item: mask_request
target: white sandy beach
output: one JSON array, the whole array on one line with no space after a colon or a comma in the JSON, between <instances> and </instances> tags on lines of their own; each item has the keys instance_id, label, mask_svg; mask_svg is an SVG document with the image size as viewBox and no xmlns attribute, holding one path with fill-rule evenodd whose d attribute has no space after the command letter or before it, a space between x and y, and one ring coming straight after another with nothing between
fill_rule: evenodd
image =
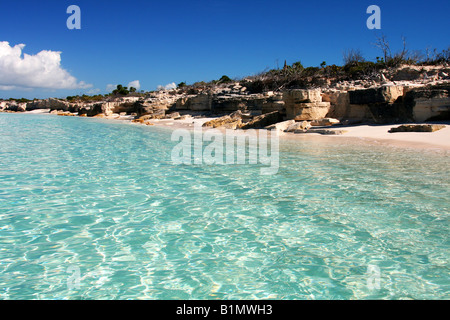
<instances>
[{"instance_id":1,"label":"white sandy beach","mask_svg":"<svg viewBox=\"0 0 450 320\"><path fill-rule=\"evenodd\" d=\"M397 124L398 125L366 125L339 127L339 130L347 130L348 132L340 136L334 136L337 138L349 137L364 139L370 141L374 141L387 144L394 144L398 146L439 149L450 150L450 127L448 124L445 128L435 132L405 132L389 133L390 128L401 126Z\"/></svg>"},{"instance_id":2,"label":"white sandy beach","mask_svg":"<svg viewBox=\"0 0 450 320\"><path fill-rule=\"evenodd\" d=\"M351 138L352 140L357 139L361 142L394 145L400 147L427 149L435 149L450 150L450 125L446 124L446 128L440 130L435 132L408 132L388 133L391 128L400 126L402 124L392 124L388 125L363 125L343 126L327 127L327 129L334 130L343 130L348 131L342 135L323 135L316 133L295 134L293 133L280 133L280 138L287 139L293 139L313 137L321 137L325 139L342 139ZM152 120L153 125L177 128L193 128L195 123L202 124L214 118L201 118L197 119L175 120Z\"/></svg>"}]
</instances>

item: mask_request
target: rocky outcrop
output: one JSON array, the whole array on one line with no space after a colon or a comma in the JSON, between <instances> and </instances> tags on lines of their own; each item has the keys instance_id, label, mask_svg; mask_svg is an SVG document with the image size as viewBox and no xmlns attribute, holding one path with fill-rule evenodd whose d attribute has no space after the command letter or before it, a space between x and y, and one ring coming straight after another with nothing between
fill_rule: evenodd
<instances>
[{"instance_id":1,"label":"rocky outcrop","mask_svg":"<svg viewBox=\"0 0 450 320\"><path fill-rule=\"evenodd\" d=\"M349 103L357 105L365 105L377 103L392 103L396 101L399 97L403 96L403 86L381 86L383 87L360 90L350 91L349 94Z\"/></svg>"},{"instance_id":2,"label":"rocky outcrop","mask_svg":"<svg viewBox=\"0 0 450 320\"><path fill-rule=\"evenodd\" d=\"M27 103L19 103L17 106L17 112L25 112L27 109Z\"/></svg>"},{"instance_id":3,"label":"rocky outcrop","mask_svg":"<svg viewBox=\"0 0 450 320\"><path fill-rule=\"evenodd\" d=\"M39 109L45 109L56 110L69 111L70 106L71 108L71 103L61 100L53 98L48 98L50 99L40 100L36 100L32 102L27 103L27 111L29 111Z\"/></svg>"},{"instance_id":4,"label":"rocky outcrop","mask_svg":"<svg viewBox=\"0 0 450 320\"><path fill-rule=\"evenodd\" d=\"M239 128L243 129L257 129L264 128L270 125L283 121L283 117L281 113L277 111L273 112L254 117L252 120L244 124Z\"/></svg>"},{"instance_id":5,"label":"rocky outcrop","mask_svg":"<svg viewBox=\"0 0 450 320\"><path fill-rule=\"evenodd\" d=\"M293 119L297 121L308 120L316 120L324 118L330 110L331 102L322 102L322 98L320 90L310 90L297 89L293 90L288 90L283 93L283 101L285 102L286 114L287 119Z\"/></svg>"},{"instance_id":6,"label":"rocky outcrop","mask_svg":"<svg viewBox=\"0 0 450 320\"><path fill-rule=\"evenodd\" d=\"M207 122L202 126L206 127L221 128L228 129L236 129L240 128L242 124L242 120L240 119L234 119L229 116L225 116L217 119L211 120Z\"/></svg>"},{"instance_id":7,"label":"rocky outcrop","mask_svg":"<svg viewBox=\"0 0 450 320\"><path fill-rule=\"evenodd\" d=\"M405 94L404 99L403 98L405 107L411 115L411 117L414 121L419 122L443 120L450 120L450 85L436 85L426 87L409 89Z\"/></svg>"},{"instance_id":8,"label":"rocky outcrop","mask_svg":"<svg viewBox=\"0 0 450 320\"><path fill-rule=\"evenodd\" d=\"M167 119L177 119L181 117L179 112L171 112L173 113L166 114L164 118Z\"/></svg>"},{"instance_id":9,"label":"rocky outcrop","mask_svg":"<svg viewBox=\"0 0 450 320\"><path fill-rule=\"evenodd\" d=\"M249 95L240 95L234 94L232 95L220 95L216 96L212 99L211 110L214 113L232 112L239 110L243 111L254 110L262 110L265 103L267 99L263 95L259 94Z\"/></svg>"},{"instance_id":10,"label":"rocky outcrop","mask_svg":"<svg viewBox=\"0 0 450 320\"><path fill-rule=\"evenodd\" d=\"M18 104L14 101L10 102L7 102L6 104L5 111L18 112Z\"/></svg>"},{"instance_id":11,"label":"rocky outcrop","mask_svg":"<svg viewBox=\"0 0 450 320\"><path fill-rule=\"evenodd\" d=\"M223 128L228 129L237 129L241 127L244 122L247 122L254 118L252 116L248 114L244 114L239 110L228 115L218 118L209 121L203 124L203 127Z\"/></svg>"},{"instance_id":12,"label":"rocky outcrop","mask_svg":"<svg viewBox=\"0 0 450 320\"><path fill-rule=\"evenodd\" d=\"M131 101L126 101L120 100L122 101L107 102L101 103L96 105L96 110L100 109L102 114L103 113L107 116L109 116L115 113L123 113L121 112L129 113L136 112L136 107L135 102Z\"/></svg>"},{"instance_id":13,"label":"rocky outcrop","mask_svg":"<svg viewBox=\"0 0 450 320\"><path fill-rule=\"evenodd\" d=\"M350 104L349 93L346 91L334 90L329 91L325 91L322 95L323 102L330 102L330 110L326 117L341 119L345 119L351 111L350 108Z\"/></svg>"},{"instance_id":14,"label":"rocky outcrop","mask_svg":"<svg viewBox=\"0 0 450 320\"><path fill-rule=\"evenodd\" d=\"M178 110L190 110L190 99L195 96L190 95L192 96L185 96L178 99L175 104L175 109Z\"/></svg>"},{"instance_id":15,"label":"rocky outcrop","mask_svg":"<svg viewBox=\"0 0 450 320\"><path fill-rule=\"evenodd\" d=\"M222 127L229 124L236 124L236 127L239 121L241 121L240 119L236 119L231 117L227 115L216 119L211 120L203 124L203 127L208 127L217 128Z\"/></svg>"},{"instance_id":16,"label":"rocky outcrop","mask_svg":"<svg viewBox=\"0 0 450 320\"><path fill-rule=\"evenodd\" d=\"M423 72L420 71L413 68L404 68L399 70L393 75L392 80L395 81L408 81L417 80L423 77Z\"/></svg>"},{"instance_id":17,"label":"rocky outcrop","mask_svg":"<svg viewBox=\"0 0 450 320\"><path fill-rule=\"evenodd\" d=\"M233 128L262 128L267 127L281 131L290 130L304 130L310 126L331 126L340 123L383 123L420 122L450 119L450 98L449 94L450 82L442 79L448 76L448 67L412 66L384 73L383 80L351 80L342 81L334 85L324 83L321 89L290 89L280 92L249 93L246 88L237 83L185 90L158 91L147 94L115 98L107 96L104 101L86 103L79 101L74 103L64 100L51 98L43 100L37 100L22 104L11 101L0 101L0 111L28 111L38 109L48 109L63 112L77 113L81 116L98 116L115 117L120 114L129 115L141 120L158 119L180 119L187 114L205 116L229 114L229 116L216 119L209 123L214 127ZM388 82L393 79L403 79L416 78L418 73L421 80L410 80L398 83ZM435 82L436 77L441 80ZM380 85L381 81L386 84Z\"/></svg>"},{"instance_id":18,"label":"rocky outcrop","mask_svg":"<svg viewBox=\"0 0 450 320\"><path fill-rule=\"evenodd\" d=\"M314 120L324 118L328 113L330 109L330 102L314 102L312 103L302 103L291 106L292 105L286 105L286 115L288 119L293 119L297 121L308 120Z\"/></svg>"},{"instance_id":19,"label":"rocky outcrop","mask_svg":"<svg viewBox=\"0 0 450 320\"><path fill-rule=\"evenodd\" d=\"M301 121L303 122L296 122L291 125L287 128L286 128L285 132L290 132L305 131L312 127L311 126L310 122L306 121Z\"/></svg>"},{"instance_id":20,"label":"rocky outcrop","mask_svg":"<svg viewBox=\"0 0 450 320\"><path fill-rule=\"evenodd\" d=\"M399 127L390 129L389 131L390 133L403 132L433 132L438 131L445 128L446 126L444 125L427 124L423 125L403 125Z\"/></svg>"},{"instance_id":21,"label":"rocky outcrop","mask_svg":"<svg viewBox=\"0 0 450 320\"><path fill-rule=\"evenodd\" d=\"M348 132L347 130L338 130L320 129L310 129L306 131L302 130L298 130L294 132L297 133L315 133L323 135L342 135Z\"/></svg>"},{"instance_id":22,"label":"rocky outcrop","mask_svg":"<svg viewBox=\"0 0 450 320\"><path fill-rule=\"evenodd\" d=\"M399 86L382 86L374 88L354 90L346 92L334 91L324 93L324 99L328 100L332 105L327 117L335 118L339 120L346 120L355 123L392 123L408 121L416 121L412 111L412 107L405 105L405 94L410 90L415 90L414 88L410 89Z\"/></svg>"},{"instance_id":23,"label":"rocky outcrop","mask_svg":"<svg viewBox=\"0 0 450 320\"><path fill-rule=\"evenodd\" d=\"M276 94L272 92L271 92L264 94L265 98L265 99L262 106L262 113L269 113L275 111L277 111L284 115L286 115L286 110L285 101L283 101L283 95L282 93L278 93Z\"/></svg>"},{"instance_id":24,"label":"rocky outcrop","mask_svg":"<svg viewBox=\"0 0 450 320\"><path fill-rule=\"evenodd\" d=\"M288 120L286 121L285 121L270 125L270 126L265 127L265 129L270 130L282 131L282 132L286 131L289 127L296 123L294 120Z\"/></svg>"},{"instance_id":25,"label":"rocky outcrop","mask_svg":"<svg viewBox=\"0 0 450 320\"><path fill-rule=\"evenodd\" d=\"M212 98L210 94L206 93L201 93L203 94L196 95L192 95L179 98L176 102L175 105L176 110L180 110L203 111L210 111L211 109Z\"/></svg>"},{"instance_id":26,"label":"rocky outcrop","mask_svg":"<svg viewBox=\"0 0 450 320\"><path fill-rule=\"evenodd\" d=\"M418 122L442 120L450 120L450 106L449 85L442 84L422 87L383 86L378 88L345 92L333 92L326 95L333 105L328 116L342 120L347 119L347 120L371 123L392 123L409 121L414 122Z\"/></svg>"},{"instance_id":27,"label":"rocky outcrop","mask_svg":"<svg viewBox=\"0 0 450 320\"><path fill-rule=\"evenodd\" d=\"M314 120L311 122L311 126L331 126L339 124L341 122L337 119L331 118L326 118L318 120Z\"/></svg>"},{"instance_id":28,"label":"rocky outcrop","mask_svg":"<svg viewBox=\"0 0 450 320\"><path fill-rule=\"evenodd\" d=\"M135 102L135 112L139 115L144 115L153 114L157 108L155 108L155 104L150 101L142 100L138 100L140 101Z\"/></svg>"}]
</instances>

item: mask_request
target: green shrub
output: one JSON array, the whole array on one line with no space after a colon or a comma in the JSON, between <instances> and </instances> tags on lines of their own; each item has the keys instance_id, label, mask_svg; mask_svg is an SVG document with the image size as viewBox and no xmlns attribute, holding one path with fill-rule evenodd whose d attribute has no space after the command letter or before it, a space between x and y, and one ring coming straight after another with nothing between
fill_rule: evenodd
<instances>
[{"instance_id":1,"label":"green shrub","mask_svg":"<svg viewBox=\"0 0 450 320\"><path fill-rule=\"evenodd\" d=\"M229 83L233 81L233 80L228 77L229 76L223 75L218 81L218 83Z\"/></svg>"},{"instance_id":2,"label":"green shrub","mask_svg":"<svg viewBox=\"0 0 450 320\"><path fill-rule=\"evenodd\" d=\"M123 87L122 85L117 85L117 88L111 92L115 95L128 95L130 92L127 87Z\"/></svg>"},{"instance_id":3,"label":"green shrub","mask_svg":"<svg viewBox=\"0 0 450 320\"><path fill-rule=\"evenodd\" d=\"M305 68L304 67L300 61L299 61L297 62L296 62L292 64L292 68L295 70L301 71Z\"/></svg>"}]
</instances>

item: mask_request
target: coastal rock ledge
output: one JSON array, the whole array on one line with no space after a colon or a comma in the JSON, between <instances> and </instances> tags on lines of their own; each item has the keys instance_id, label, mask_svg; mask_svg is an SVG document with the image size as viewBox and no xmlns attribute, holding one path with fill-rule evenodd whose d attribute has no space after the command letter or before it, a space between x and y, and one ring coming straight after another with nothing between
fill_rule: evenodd
<instances>
[{"instance_id":1,"label":"coastal rock ledge","mask_svg":"<svg viewBox=\"0 0 450 320\"><path fill-rule=\"evenodd\" d=\"M287 132L308 131L315 127L320 130L341 125L358 124L381 124L424 123L432 121L450 121L450 78L429 82L414 80L395 82L368 82L361 81L345 82L308 89L280 89L280 91L265 91L254 94L238 82L217 85L212 88L181 90L177 89L145 93L135 93L128 96L107 96L101 101L69 100L50 98L49 99L28 101L0 100L0 112L22 112L43 109L60 116L75 115L89 117L104 117L118 119L140 120L135 123L144 123L157 119L188 119L198 117L212 117L217 118L204 124L216 128L239 129L264 128ZM399 130L422 130L419 132L434 132L440 127L436 125L424 125L420 127L400 127L391 132L402 132Z\"/></svg>"}]
</instances>

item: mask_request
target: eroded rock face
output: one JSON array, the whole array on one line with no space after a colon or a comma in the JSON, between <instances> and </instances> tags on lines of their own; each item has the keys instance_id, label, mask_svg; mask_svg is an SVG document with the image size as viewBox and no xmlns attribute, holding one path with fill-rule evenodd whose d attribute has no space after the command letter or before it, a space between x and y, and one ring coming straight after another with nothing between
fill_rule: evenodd
<instances>
[{"instance_id":1,"label":"eroded rock face","mask_svg":"<svg viewBox=\"0 0 450 320\"><path fill-rule=\"evenodd\" d=\"M330 109L330 102L314 102L312 103L301 103L293 105L286 105L286 117L289 119L293 119L297 121L309 120L316 120L324 118L328 113Z\"/></svg>"},{"instance_id":2,"label":"eroded rock face","mask_svg":"<svg viewBox=\"0 0 450 320\"><path fill-rule=\"evenodd\" d=\"M212 102L212 98L211 94L200 94L198 95L193 97L189 99L189 110L196 111L210 111L211 109Z\"/></svg>"},{"instance_id":3,"label":"eroded rock face","mask_svg":"<svg viewBox=\"0 0 450 320\"><path fill-rule=\"evenodd\" d=\"M285 114L286 106L285 108L285 103L284 101L276 100L272 99L267 99L263 104L262 109L262 113L269 113L275 111Z\"/></svg>"},{"instance_id":4,"label":"eroded rock face","mask_svg":"<svg viewBox=\"0 0 450 320\"><path fill-rule=\"evenodd\" d=\"M191 95L178 98L175 104L175 109L178 110L205 111L210 111L212 106L212 95L209 93L202 93L197 95Z\"/></svg>"},{"instance_id":5,"label":"eroded rock face","mask_svg":"<svg viewBox=\"0 0 450 320\"><path fill-rule=\"evenodd\" d=\"M213 98L211 111L216 113L227 112L231 112L239 110L262 110L262 107L266 99L263 95L221 95Z\"/></svg>"},{"instance_id":6,"label":"eroded rock face","mask_svg":"<svg viewBox=\"0 0 450 320\"><path fill-rule=\"evenodd\" d=\"M6 110L16 112L18 111L18 104L17 104L14 102L8 102L6 105L5 111Z\"/></svg>"},{"instance_id":7,"label":"eroded rock face","mask_svg":"<svg viewBox=\"0 0 450 320\"><path fill-rule=\"evenodd\" d=\"M411 112L413 120L419 122L442 120L450 120L450 85L437 85L433 86L418 88L414 88L407 91L404 97L404 106Z\"/></svg>"},{"instance_id":8,"label":"eroded rock face","mask_svg":"<svg viewBox=\"0 0 450 320\"><path fill-rule=\"evenodd\" d=\"M285 101L286 105L293 105L303 103L322 102L322 99L320 90L314 89L316 90L298 89L294 89L292 90L288 90L283 93L283 100Z\"/></svg>"},{"instance_id":9,"label":"eroded rock face","mask_svg":"<svg viewBox=\"0 0 450 320\"><path fill-rule=\"evenodd\" d=\"M346 91L334 90L336 91L330 91L322 93L322 98L324 102L330 102L331 105L330 110L326 117L329 117L339 119L346 119L350 110L350 104L349 93Z\"/></svg>"},{"instance_id":10,"label":"eroded rock face","mask_svg":"<svg viewBox=\"0 0 450 320\"><path fill-rule=\"evenodd\" d=\"M17 111L20 112L25 112L27 109L27 103L19 103L17 107Z\"/></svg>"},{"instance_id":11,"label":"eroded rock face","mask_svg":"<svg viewBox=\"0 0 450 320\"><path fill-rule=\"evenodd\" d=\"M372 88L363 90L359 90L349 91L349 104L361 105L377 103L392 103L396 101L399 97L403 96L403 86L383 86L378 88Z\"/></svg>"},{"instance_id":12,"label":"eroded rock face","mask_svg":"<svg viewBox=\"0 0 450 320\"><path fill-rule=\"evenodd\" d=\"M327 100L331 101L332 105L330 112L327 116L341 120L347 120L356 123L392 123L410 121L424 121L426 116L420 117L414 116L413 109L416 104L417 94L411 93L421 89L413 88L407 88L400 86L382 86L382 87L344 92L333 92L324 94ZM428 106L431 101L427 98L425 102ZM436 101L438 104L442 102Z\"/></svg>"},{"instance_id":13,"label":"eroded rock face","mask_svg":"<svg viewBox=\"0 0 450 320\"><path fill-rule=\"evenodd\" d=\"M288 90L283 93L283 101L285 102L286 114L287 119L293 119L297 121L310 120L316 120L324 118L330 110L331 102L322 102L322 98L320 90L310 90L297 89L293 90Z\"/></svg>"},{"instance_id":14,"label":"eroded rock face","mask_svg":"<svg viewBox=\"0 0 450 320\"><path fill-rule=\"evenodd\" d=\"M71 105L69 102L60 100L59 99L49 98L50 99L40 100L36 100L32 102L27 103L27 110L30 111L30 110L43 109L57 110L68 111Z\"/></svg>"},{"instance_id":15,"label":"eroded rock face","mask_svg":"<svg viewBox=\"0 0 450 320\"><path fill-rule=\"evenodd\" d=\"M277 111L285 115L285 105L282 93L274 94L250 94L243 90L244 88L237 90L237 86L230 88L222 88L215 91L182 97L177 100L175 106L175 110L208 111L217 114L234 112L240 110L244 112L249 112L262 114Z\"/></svg>"},{"instance_id":16,"label":"eroded rock face","mask_svg":"<svg viewBox=\"0 0 450 320\"><path fill-rule=\"evenodd\" d=\"M135 103L135 110L139 115L143 115L152 114L154 113L155 108L154 104L149 101L140 100Z\"/></svg>"},{"instance_id":17,"label":"eroded rock face","mask_svg":"<svg viewBox=\"0 0 450 320\"><path fill-rule=\"evenodd\" d=\"M184 96L186 97L182 97L177 100L175 106L176 110L189 110L190 108L190 98L192 98L192 96Z\"/></svg>"}]
</instances>

